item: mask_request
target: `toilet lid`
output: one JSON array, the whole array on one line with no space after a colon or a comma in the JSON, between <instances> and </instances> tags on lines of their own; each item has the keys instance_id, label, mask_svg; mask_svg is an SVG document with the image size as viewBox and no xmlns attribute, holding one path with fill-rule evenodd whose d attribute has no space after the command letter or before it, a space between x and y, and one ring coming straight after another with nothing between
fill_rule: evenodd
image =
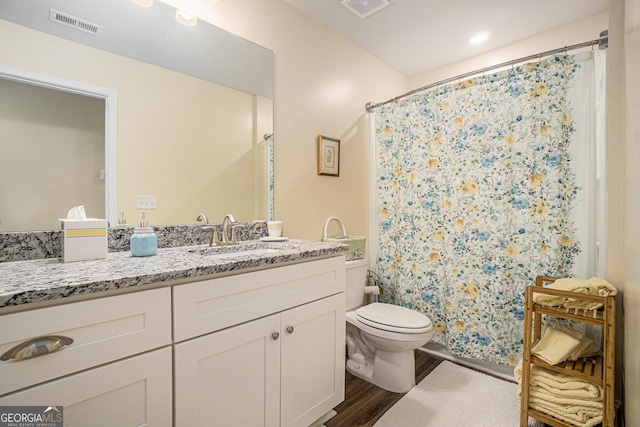
<instances>
[{"instance_id":1,"label":"toilet lid","mask_svg":"<svg viewBox=\"0 0 640 427\"><path fill-rule=\"evenodd\" d=\"M357 319L364 324L377 328L389 331L408 333L424 333L430 331L432 328L431 320L425 315L414 310L403 307L390 304L380 303L372 303L356 310Z\"/></svg>"}]
</instances>

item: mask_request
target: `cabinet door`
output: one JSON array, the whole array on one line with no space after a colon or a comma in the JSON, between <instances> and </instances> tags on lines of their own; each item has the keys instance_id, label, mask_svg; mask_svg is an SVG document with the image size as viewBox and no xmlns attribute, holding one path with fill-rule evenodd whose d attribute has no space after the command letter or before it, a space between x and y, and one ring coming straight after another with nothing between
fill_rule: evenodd
<instances>
[{"instance_id":1,"label":"cabinet door","mask_svg":"<svg viewBox=\"0 0 640 427\"><path fill-rule=\"evenodd\" d=\"M63 406L64 426L93 426L100 427L123 426L172 426L172 361L171 348L167 347L152 352L90 370L6 396L0 399L0 406L14 405L27 406Z\"/></svg>"},{"instance_id":2,"label":"cabinet door","mask_svg":"<svg viewBox=\"0 0 640 427\"><path fill-rule=\"evenodd\" d=\"M294 308L282 313L282 333L281 422L281 426L308 426L344 400L345 356L345 294L342 293Z\"/></svg>"},{"instance_id":3,"label":"cabinet door","mask_svg":"<svg viewBox=\"0 0 640 427\"><path fill-rule=\"evenodd\" d=\"M175 414L177 427L210 426L279 426L280 394L280 314L267 317L184 342L175 346Z\"/></svg>"}]
</instances>

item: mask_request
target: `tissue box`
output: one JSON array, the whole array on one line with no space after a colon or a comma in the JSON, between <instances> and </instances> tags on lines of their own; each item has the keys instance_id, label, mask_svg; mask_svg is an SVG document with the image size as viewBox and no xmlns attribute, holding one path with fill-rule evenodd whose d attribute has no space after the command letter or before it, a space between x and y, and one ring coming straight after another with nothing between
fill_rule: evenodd
<instances>
[{"instance_id":1,"label":"tissue box","mask_svg":"<svg viewBox=\"0 0 640 427\"><path fill-rule=\"evenodd\" d=\"M106 258L108 253L107 232L107 219L90 219L83 220L65 219L60 219L63 232L63 252L64 262L98 259Z\"/></svg>"}]
</instances>

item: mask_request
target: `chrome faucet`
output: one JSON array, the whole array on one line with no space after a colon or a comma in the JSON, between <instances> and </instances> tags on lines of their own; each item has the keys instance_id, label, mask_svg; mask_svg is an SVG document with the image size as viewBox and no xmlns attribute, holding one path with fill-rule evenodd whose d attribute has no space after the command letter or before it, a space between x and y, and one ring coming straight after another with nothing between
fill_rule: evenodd
<instances>
[{"instance_id":1,"label":"chrome faucet","mask_svg":"<svg viewBox=\"0 0 640 427\"><path fill-rule=\"evenodd\" d=\"M237 237L237 229L243 226L238 224L232 214L227 214L224 218L222 224L222 240L221 244L226 245L231 245L238 244ZM229 237L229 228L231 225L231 237Z\"/></svg>"},{"instance_id":2,"label":"chrome faucet","mask_svg":"<svg viewBox=\"0 0 640 427\"><path fill-rule=\"evenodd\" d=\"M222 238L223 242L228 242L228 228L230 223L236 223L235 219L232 214L228 214L223 218L222 225Z\"/></svg>"},{"instance_id":3,"label":"chrome faucet","mask_svg":"<svg viewBox=\"0 0 640 427\"><path fill-rule=\"evenodd\" d=\"M218 232L218 225L205 226L201 228L205 229L209 229L213 230L211 242L210 246L215 246L238 245L237 230L245 226L237 223L233 215L227 214L224 218L221 227L221 239L219 239ZM229 227L231 228L229 237Z\"/></svg>"}]
</instances>

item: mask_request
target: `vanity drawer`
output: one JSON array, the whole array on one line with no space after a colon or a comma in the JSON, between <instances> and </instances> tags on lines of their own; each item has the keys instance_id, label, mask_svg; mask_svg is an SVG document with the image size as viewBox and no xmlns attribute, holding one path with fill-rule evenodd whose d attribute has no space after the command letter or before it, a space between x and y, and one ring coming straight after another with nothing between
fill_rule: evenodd
<instances>
[{"instance_id":1,"label":"vanity drawer","mask_svg":"<svg viewBox=\"0 0 640 427\"><path fill-rule=\"evenodd\" d=\"M0 397L0 406L48 406L54 404L63 407L64 426L135 426L170 427L172 423L172 350L169 346L157 350L121 360L29 388L19 392ZM46 426L57 424L45 422L39 423L7 423L14 426Z\"/></svg>"},{"instance_id":2,"label":"vanity drawer","mask_svg":"<svg viewBox=\"0 0 640 427\"><path fill-rule=\"evenodd\" d=\"M177 342L235 325L345 291L346 281L346 266L344 256L330 258L297 264L175 286L173 295L174 303L174 341Z\"/></svg>"},{"instance_id":3,"label":"vanity drawer","mask_svg":"<svg viewBox=\"0 0 640 427\"><path fill-rule=\"evenodd\" d=\"M98 365L160 347L171 343L171 296L170 287L73 303L0 316L0 355L19 344L39 336L60 335L73 339L73 343L48 354L27 359L0 361L0 395Z\"/></svg>"}]
</instances>

